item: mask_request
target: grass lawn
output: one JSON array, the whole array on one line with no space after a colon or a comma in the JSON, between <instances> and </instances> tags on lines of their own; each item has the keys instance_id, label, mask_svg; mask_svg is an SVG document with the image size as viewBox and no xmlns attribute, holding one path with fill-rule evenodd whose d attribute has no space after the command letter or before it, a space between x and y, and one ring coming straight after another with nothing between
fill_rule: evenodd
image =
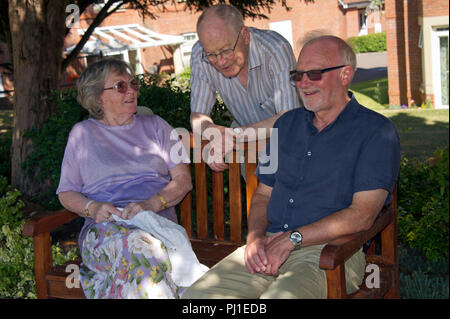
<instances>
[{"instance_id":1,"label":"grass lawn","mask_svg":"<svg viewBox=\"0 0 450 319\"><path fill-rule=\"evenodd\" d=\"M377 110L382 114L391 119L397 127L400 138L402 150L402 154L407 157L421 159L429 158L438 147L441 148L449 144L449 109L413 109L411 110Z\"/></svg>"},{"instance_id":2,"label":"grass lawn","mask_svg":"<svg viewBox=\"0 0 450 319\"><path fill-rule=\"evenodd\" d=\"M351 84L349 89L354 93L355 97L359 103L371 109L376 110L385 110L388 103L388 94L387 96L388 89L388 85L387 78L373 80Z\"/></svg>"},{"instance_id":3,"label":"grass lawn","mask_svg":"<svg viewBox=\"0 0 450 319\"><path fill-rule=\"evenodd\" d=\"M423 109L395 110L387 109L386 105L378 102L384 100L387 93L387 78L380 79L352 84L349 88L354 94L359 103L384 115L392 120L397 127L401 142L402 154L408 157L414 157L420 159L424 159L429 158L438 147L443 147L449 143L449 109Z\"/></svg>"}]
</instances>

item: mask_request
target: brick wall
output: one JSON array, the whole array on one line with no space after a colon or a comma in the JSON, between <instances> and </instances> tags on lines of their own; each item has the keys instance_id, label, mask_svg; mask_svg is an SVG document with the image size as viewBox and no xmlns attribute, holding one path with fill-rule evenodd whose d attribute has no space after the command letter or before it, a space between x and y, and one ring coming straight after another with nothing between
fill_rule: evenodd
<instances>
[{"instance_id":1,"label":"brick wall","mask_svg":"<svg viewBox=\"0 0 450 319\"><path fill-rule=\"evenodd\" d=\"M386 36L387 46L388 70L389 102L392 105L400 105L402 104L411 105L413 99L415 104L420 105L427 97L434 101L434 95L424 96L420 89L424 79L422 67L422 49L418 46L420 34L419 18L424 17L443 16L448 15L449 9L449 5L447 1L441 0L420 0L416 1L398 0L385 1Z\"/></svg>"},{"instance_id":2,"label":"brick wall","mask_svg":"<svg viewBox=\"0 0 450 319\"><path fill-rule=\"evenodd\" d=\"M420 16L424 17L443 16L448 16L449 14L449 3L448 1L436 0L420 0L419 2L421 3L420 7Z\"/></svg>"}]
</instances>

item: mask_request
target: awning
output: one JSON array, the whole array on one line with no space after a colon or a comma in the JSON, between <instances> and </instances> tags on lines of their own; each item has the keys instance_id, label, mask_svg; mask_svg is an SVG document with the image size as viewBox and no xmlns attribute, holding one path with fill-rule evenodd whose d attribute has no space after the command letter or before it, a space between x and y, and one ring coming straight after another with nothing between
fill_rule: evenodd
<instances>
[{"instance_id":1,"label":"awning","mask_svg":"<svg viewBox=\"0 0 450 319\"><path fill-rule=\"evenodd\" d=\"M93 54L105 53L151 47L170 45L177 45L183 43L183 37L158 33L150 30L138 24L129 24L127 25L122 25L102 27L97 27L81 51L82 54L92 55ZM75 45L67 48L65 52L69 52L74 49ZM77 30L81 36L85 33L85 29Z\"/></svg>"},{"instance_id":2,"label":"awning","mask_svg":"<svg viewBox=\"0 0 450 319\"><path fill-rule=\"evenodd\" d=\"M338 4L345 10L354 8L363 9L367 8L370 4L370 1L352 0L338 0Z\"/></svg>"}]
</instances>

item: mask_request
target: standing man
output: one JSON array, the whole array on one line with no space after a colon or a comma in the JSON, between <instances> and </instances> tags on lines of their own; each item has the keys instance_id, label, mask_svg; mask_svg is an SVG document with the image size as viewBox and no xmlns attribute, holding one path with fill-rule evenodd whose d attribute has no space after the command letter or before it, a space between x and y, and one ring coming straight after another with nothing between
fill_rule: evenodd
<instances>
[{"instance_id":1,"label":"standing man","mask_svg":"<svg viewBox=\"0 0 450 319\"><path fill-rule=\"evenodd\" d=\"M203 132L208 128L216 128L222 138L213 138L210 144L213 152L217 152L215 158L216 162L207 161L213 170L222 171L227 167L223 160L223 156L233 149L233 137L239 139L246 128L266 128L266 137L270 136L269 130L282 113L300 106L295 87L290 84L289 72L295 68L295 59L290 44L280 35L273 31L245 27L242 15L237 8L229 5L216 5L206 9L200 17L197 23L197 32L200 40L193 46L191 61L191 125L194 132L201 133L207 140L212 138ZM234 130L215 124L209 115L216 101L216 92L218 92L239 127Z\"/></svg>"},{"instance_id":2,"label":"standing man","mask_svg":"<svg viewBox=\"0 0 450 319\"><path fill-rule=\"evenodd\" d=\"M397 132L392 122L380 114L361 106L348 90L356 68L356 58L354 52L342 39L332 36L321 36L307 42L300 53L296 70L291 74L305 107L293 110L280 117L274 126L278 131L278 149L266 149L270 152L278 152L279 163L277 172L273 174L258 174L260 182L253 196L249 215L247 244L239 248L216 265L184 293L183 298L327 298L326 272L319 268L320 253L325 244L340 237L369 229L383 206L390 203L400 164L400 146ZM360 249L345 262L346 293L353 293L362 282L365 270L364 253Z\"/></svg>"}]
</instances>

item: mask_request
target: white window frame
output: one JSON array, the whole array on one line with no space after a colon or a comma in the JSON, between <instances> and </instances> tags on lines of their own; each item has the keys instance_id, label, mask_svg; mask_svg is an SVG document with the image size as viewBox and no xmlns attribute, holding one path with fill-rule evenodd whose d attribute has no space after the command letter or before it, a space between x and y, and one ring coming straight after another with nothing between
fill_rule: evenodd
<instances>
[{"instance_id":1,"label":"white window frame","mask_svg":"<svg viewBox=\"0 0 450 319\"><path fill-rule=\"evenodd\" d=\"M290 43L291 47L293 47L293 39L292 24L291 20L285 20L281 21L278 21L269 23L269 29L277 32L281 35Z\"/></svg>"},{"instance_id":2,"label":"white window frame","mask_svg":"<svg viewBox=\"0 0 450 319\"><path fill-rule=\"evenodd\" d=\"M196 32L190 32L188 33L184 33L179 35L183 37L183 42L180 46L182 60L183 68L187 68L190 64L190 57L186 62L185 59L185 54L187 53L191 54L193 45L198 41L198 36ZM196 39L190 40L185 39L189 36L194 36L195 38Z\"/></svg>"},{"instance_id":3,"label":"white window frame","mask_svg":"<svg viewBox=\"0 0 450 319\"><path fill-rule=\"evenodd\" d=\"M440 57L440 44L439 46L440 37L445 36L449 37L449 31L447 27L447 30L443 30L435 29L432 30L432 49L431 47L432 55L432 71L434 100L435 108L439 109L444 108L449 108L449 105L442 105L441 101L442 101L441 83Z\"/></svg>"}]
</instances>

